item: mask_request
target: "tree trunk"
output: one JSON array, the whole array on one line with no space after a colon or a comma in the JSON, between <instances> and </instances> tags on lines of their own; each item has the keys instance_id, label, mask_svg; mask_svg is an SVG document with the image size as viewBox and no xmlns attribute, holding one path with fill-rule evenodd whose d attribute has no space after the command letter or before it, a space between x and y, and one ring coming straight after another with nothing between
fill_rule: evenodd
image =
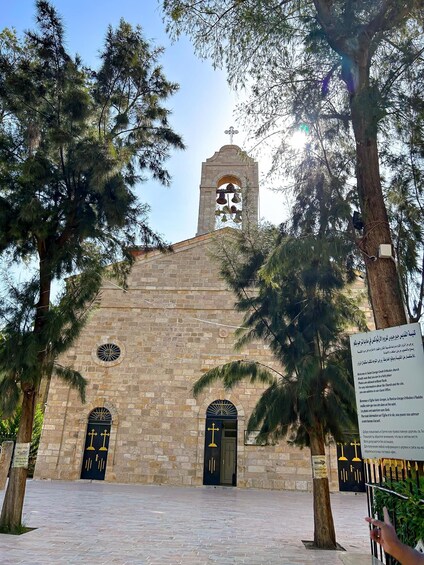
<instances>
[{"instance_id":1,"label":"tree trunk","mask_svg":"<svg viewBox=\"0 0 424 565\"><path fill-rule=\"evenodd\" d=\"M26 486L27 472L27 468L21 467L12 467L10 473L9 479L1 513L0 524L1 528L9 531L22 525L22 513ZM31 386L28 387L22 386L23 394L21 417L16 443L30 443L32 434L34 417L36 394L36 390Z\"/></svg>"},{"instance_id":2,"label":"tree trunk","mask_svg":"<svg viewBox=\"0 0 424 565\"><path fill-rule=\"evenodd\" d=\"M34 374L26 376L29 380L21 382L21 388L23 394L21 416L17 438L17 443L31 443L36 401L43 372L43 363L45 359L47 344L38 351L37 358L38 371L34 371ZM28 469L23 467L12 467L0 518L0 527L7 530L11 530L21 525L23 507ZM45 319L50 307L51 276L45 242L39 242L38 248L39 256L39 268L40 294L34 324L34 334L41 334L45 324Z\"/></svg>"},{"instance_id":3,"label":"tree trunk","mask_svg":"<svg viewBox=\"0 0 424 565\"><path fill-rule=\"evenodd\" d=\"M352 122L356 143L357 166L356 171L358 192L364 226L364 234L360 244L366 266L370 298L377 329L406 324L407 320L397 268L394 258L378 258L380 244L392 244L389 222L382 189L379 166L379 156L377 142L377 125L381 118L378 99L378 93L369 87L369 73L368 52L365 50L357 54L356 83L350 99Z\"/></svg>"},{"instance_id":4,"label":"tree trunk","mask_svg":"<svg viewBox=\"0 0 424 565\"><path fill-rule=\"evenodd\" d=\"M314 470L314 463L312 463L313 472L313 502L314 524L314 544L317 548L324 549L336 549L337 545L330 500L329 482L327 476L320 478L314 476L319 473ZM318 457L325 461L325 445L322 431L318 423L319 428L309 432L310 442L311 457ZM323 472L320 474L327 474Z\"/></svg>"},{"instance_id":5,"label":"tree trunk","mask_svg":"<svg viewBox=\"0 0 424 565\"><path fill-rule=\"evenodd\" d=\"M349 92L352 122L356 144L356 167L357 187L362 215L365 226L360 248L364 255L371 303L377 328L386 328L407 323L400 282L395 262L390 258L379 258L379 245L392 243L390 228L382 188L379 167L379 156L377 142L378 125L385 114L377 85L370 86L370 68L374 36L380 31L378 26L383 24L385 14L381 14L380 25L376 19L367 29L365 25L360 27L355 36L344 36L336 22L337 18L328 1L314 0L318 19L322 26L330 46L341 56L341 75ZM404 6L402 10L397 11L398 22L407 12L409 6Z\"/></svg>"}]
</instances>

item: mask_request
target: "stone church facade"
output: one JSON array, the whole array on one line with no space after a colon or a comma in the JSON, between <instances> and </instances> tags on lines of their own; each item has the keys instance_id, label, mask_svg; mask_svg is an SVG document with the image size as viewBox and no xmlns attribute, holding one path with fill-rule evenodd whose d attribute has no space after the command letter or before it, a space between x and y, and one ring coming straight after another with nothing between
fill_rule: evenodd
<instances>
[{"instance_id":1,"label":"stone church facade","mask_svg":"<svg viewBox=\"0 0 424 565\"><path fill-rule=\"evenodd\" d=\"M215 228L225 225L240 225L243 229L251 222L258 222L258 165L235 145L225 145L202 165L198 231L196 237L174 244L174 253L163 254L157 251L139 254L129 277L127 291L123 291L111 281L105 281L99 305L75 346L61 359L61 363L71 366L87 378L86 404L82 404L76 392L57 379L53 379L50 388L35 474L37 479L91 479L132 483L200 486L206 484L273 489L310 490L312 485L309 450L300 450L281 442L277 445L259 446L246 433L247 420L263 389L261 385L244 384L229 392L215 384L196 398L192 394L193 383L207 370L235 359L253 359L272 366L273 360L267 345L257 343L236 354L233 349L235 328L240 325L241 315L233 309L234 297L219 275L219 265L211 258L210 251L229 230ZM332 490L339 489L336 446L329 446L327 464Z\"/></svg>"}]
</instances>

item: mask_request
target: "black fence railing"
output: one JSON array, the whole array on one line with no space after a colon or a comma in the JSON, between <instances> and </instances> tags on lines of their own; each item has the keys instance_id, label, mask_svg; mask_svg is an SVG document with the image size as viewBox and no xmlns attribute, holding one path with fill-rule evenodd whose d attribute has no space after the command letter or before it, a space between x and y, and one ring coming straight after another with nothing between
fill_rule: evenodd
<instances>
[{"instance_id":1,"label":"black fence railing","mask_svg":"<svg viewBox=\"0 0 424 565\"><path fill-rule=\"evenodd\" d=\"M364 460L364 466L368 507L369 515L383 520L382 512L383 506L387 507L392 522L397 531L400 541L414 547L423 534L424 528L424 462L386 459L378 460ZM380 545L375 542L371 541L371 554L387 565L395 565L399 562L383 551Z\"/></svg>"}]
</instances>

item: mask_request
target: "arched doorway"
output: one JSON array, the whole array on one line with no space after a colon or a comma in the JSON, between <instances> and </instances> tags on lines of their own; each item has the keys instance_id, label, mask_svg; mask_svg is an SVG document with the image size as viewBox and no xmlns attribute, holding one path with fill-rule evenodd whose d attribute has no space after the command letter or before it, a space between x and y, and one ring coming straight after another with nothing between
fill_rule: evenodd
<instances>
[{"instance_id":1,"label":"arched doorway","mask_svg":"<svg viewBox=\"0 0 424 565\"><path fill-rule=\"evenodd\" d=\"M112 418L110 411L103 407L97 407L92 410L89 415L87 429L82 468L81 475L81 479L104 480L105 475Z\"/></svg>"},{"instance_id":2,"label":"arched doorway","mask_svg":"<svg viewBox=\"0 0 424 565\"><path fill-rule=\"evenodd\" d=\"M205 433L204 468L204 479L203 483L206 485L217 485L236 486L237 482L237 409L229 400L216 400L209 405L206 412Z\"/></svg>"}]
</instances>

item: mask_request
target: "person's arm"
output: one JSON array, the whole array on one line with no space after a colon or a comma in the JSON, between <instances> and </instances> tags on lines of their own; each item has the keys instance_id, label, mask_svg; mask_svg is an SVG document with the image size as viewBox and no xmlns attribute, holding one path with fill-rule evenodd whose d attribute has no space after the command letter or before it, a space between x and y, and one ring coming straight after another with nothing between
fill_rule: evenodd
<instances>
[{"instance_id":1,"label":"person's arm","mask_svg":"<svg viewBox=\"0 0 424 565\"><path fill-rule=\"evenodd\" d=\"M424 565L424 555L412 548L402 543L398 538L395 530L390 521L389 515L386 506L383 508L384 522L368 517L364 520L376 527L369 531L372 540L380 544L383 548L385 552L391 555L403 565Z\"/></svg>"}]
</instances>

